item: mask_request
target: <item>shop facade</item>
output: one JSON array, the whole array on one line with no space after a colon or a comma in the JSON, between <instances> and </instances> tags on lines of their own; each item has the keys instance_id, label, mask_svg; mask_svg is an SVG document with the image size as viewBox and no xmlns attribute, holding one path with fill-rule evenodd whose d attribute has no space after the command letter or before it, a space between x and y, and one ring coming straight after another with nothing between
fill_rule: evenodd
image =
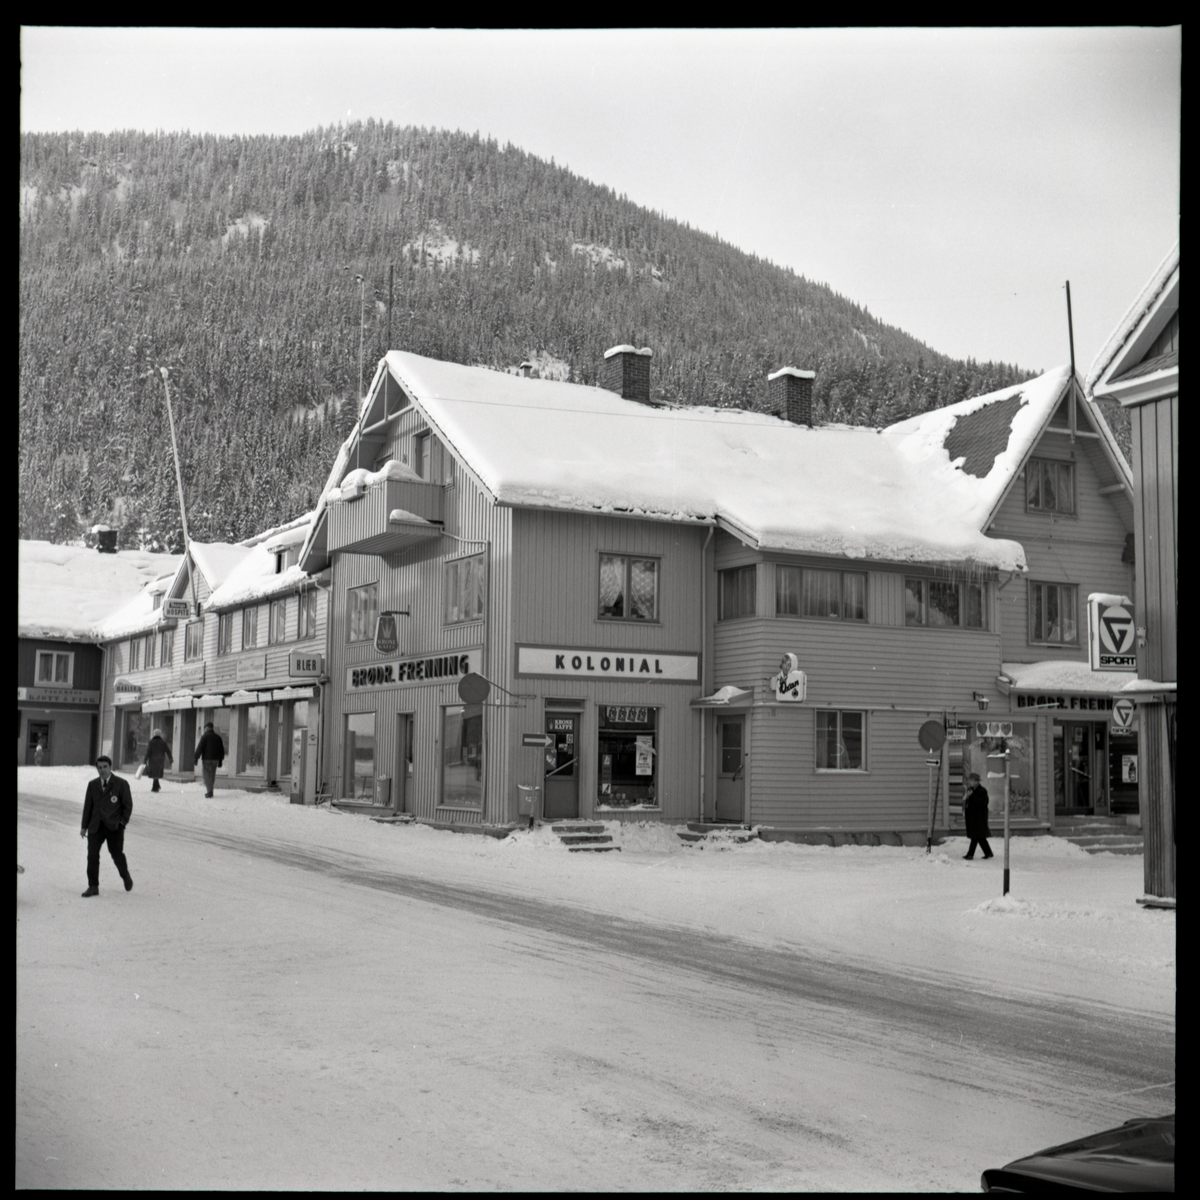
<instances>
[{"instance_id":1,"label":"shop facade","mask_svg":"<svg viewBox=\"0 0 1200 1200\"><path fill-rule=\"evenodd\" d=\"M97 753L98 722L103 661L100 647L83 641L18 637L18 765L83 765L93 762Z\"/></svg>"}]
</instances>

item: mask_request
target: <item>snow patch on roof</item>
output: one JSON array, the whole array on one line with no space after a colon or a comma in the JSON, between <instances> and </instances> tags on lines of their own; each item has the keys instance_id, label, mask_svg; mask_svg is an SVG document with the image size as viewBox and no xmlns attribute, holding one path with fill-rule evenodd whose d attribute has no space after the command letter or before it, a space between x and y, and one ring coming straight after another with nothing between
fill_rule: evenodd
<instances>
[{"instance_id":1,"label":"snow patch on roof","mask_svg":"<svg viewBox=\"0 0 1200 1200\"><path fill-rule=\"evenodd\" d=\"M1002 663L1003 674L1013 681L1013 688L1022 691L1038 691L1101 695L1115 695L1130 681L1129 672L1103 671L1092 671L1088 662L1057 660L1047 660L1034 663Z\"/></svg>"}]
</instances>

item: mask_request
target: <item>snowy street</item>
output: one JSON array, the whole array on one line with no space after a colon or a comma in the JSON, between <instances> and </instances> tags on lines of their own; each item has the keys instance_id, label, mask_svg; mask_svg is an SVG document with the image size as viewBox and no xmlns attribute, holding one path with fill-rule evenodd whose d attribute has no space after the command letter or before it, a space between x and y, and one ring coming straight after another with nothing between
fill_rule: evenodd
<instances>
[{"instance_id":1,"label":"snowy street","mask_svg":"<svg viewBox=\"0 0 1200 1200\"><path fill-rule=\"evenodd\" d=\"M17 1187L464 1190L977 1190L981 1171L1044 1146L1175 1107L1175 913L1143 908L1140 856L1092 855L1053 837L1013 840L1011 897L1001 898L1001 862L962 862L965 841L934 848L823 848L761 843L688 849L661 826L624 828L621 853L572 855L545 829L498 841L289 805L285 798L167 782L158 796L137 780L126 849L136 888L126 895L105 850L98 898L83 900L85 847L77 830L90 767L18 768L19 789Z\"/></svg>"}]
</instances>

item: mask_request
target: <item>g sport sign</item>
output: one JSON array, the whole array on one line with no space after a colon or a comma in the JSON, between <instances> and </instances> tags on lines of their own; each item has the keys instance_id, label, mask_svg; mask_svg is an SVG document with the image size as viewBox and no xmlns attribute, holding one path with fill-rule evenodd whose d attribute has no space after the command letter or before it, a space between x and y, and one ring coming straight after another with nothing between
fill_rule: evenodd
<instances>
[{"instance_id":1,"label":"g sport sign","mask_svg":"<svg viewBox=\"0 0 1200 1200\"><path fill-rule=\"evenodd\" d=\"M1136 633L1132 604L1125 596L1093 594L1088 597L1090 664L1092 670L1126 671L1135 672L1137 668Z\"/></svg>"}]
</instances>

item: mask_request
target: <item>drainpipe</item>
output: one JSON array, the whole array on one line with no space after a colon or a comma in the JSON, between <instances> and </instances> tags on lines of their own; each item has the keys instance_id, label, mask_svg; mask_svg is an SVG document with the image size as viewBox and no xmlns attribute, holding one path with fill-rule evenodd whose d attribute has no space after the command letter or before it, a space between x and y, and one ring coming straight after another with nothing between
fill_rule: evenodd
<instances>
[{"instance_id":1,"label":"drainpipe","mask_svg":"<svg viewBox=\"0 0 1200 1200\"><path fill-rule=\"evenodd\" d=\"M707 602L707 586L708 582L707 563L708 548L713 538L715 527L710 525L702 551L701 626L701 687L702 695L707 694L705 681L708 665L707 645L708 641ZM704 823L704 803L706 791L706 740L707 712L701 708L700 713L701 726L700 735L700 773L699 822Z\"/></svg>"}]
</instances>

